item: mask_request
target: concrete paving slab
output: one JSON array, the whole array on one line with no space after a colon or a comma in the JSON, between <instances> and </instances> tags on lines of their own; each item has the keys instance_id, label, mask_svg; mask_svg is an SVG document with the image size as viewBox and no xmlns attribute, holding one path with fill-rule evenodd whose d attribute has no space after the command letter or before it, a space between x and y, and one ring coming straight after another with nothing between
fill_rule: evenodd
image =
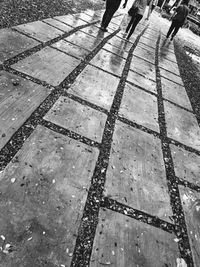
<instances>
[{"instance_id":1,"label":"concrete paving slab","mask_svg":"<svg viewBox=\"0 0 200 267\"><path fill-rule=\"evenodd\" d=\"M79 13L76 13L72 15L78 20L80 19L87 22L88 23L90 23L94 21L95 20L97 20L87 14L83 12Z\"/></svg>"},{"instance_id":2,"label":"concrete paving slab","mask_svg":"<svg viewBox=\"0 0 200 267\"><path fill-rule=\"evenodd\" d=\"M168 100L173 102L187 109L192 111L192 107L190 103L190 101L187 95L186 91L184 87L180 85L162 77L161 80L163 97Z\"/></svg>"},{"instance_id":3,"label":"concrete paving slab","mask_svg":"<svg viewBox=\"0 0 200 267\"><path fill-rule=\"evenodd\" d=\"M180 76L176 75L172 73L170 67L169 69L170 71L160 68L160 72L161 76L170 80L173 82L174 82L182 86L184 86L183 82Z\"/></svg>"},{"instance_id":4,"label":"concrete paving slab","mask_svg":"<svg viewBox=\"0 0 200 267\"><path fill-rule=\"evenodd\" d=\"M156 81L155 67L154 64L151 63L147 61L142 59L135 56L133 56L130 67L130 69L145 77L145 78L150 79L154 81Z\"/></svg>"},{"instance_id":5,"label":"concrete paving slab","mask_svg":"<svg viewBox=\"0 0 200 267\"><path fill-rule=\"evenodd\" d=\"M107 175L105 189L105 194L116 200L129 206L148 213L149 214L156 216L167 221L171 220L167 217L172 215L170 204L163 160L160 140L154 136L119 122L117 122L115 129L108 170L107 171Z\"/></svg>"},{"instance_id":6,"label":"concrete paving slab","mask_svg":"<svg viewBox=\"0 0 200 267\"><path fill-rule=\"evenodd\" d=\"M150 51L138 46L137 46L133 53L134 56L137 56L150 62L153 64L155 63L155 52L150 52Z\"/></svg>"},{"instance_id":7,"label":"concrete paving slab","mask_svg":"<svg viewBox=\"0 0 200 267\"><path fill-rule=\"evenodd\" d=\"M94 16L96 13L96 15L100 15L103 11L104 10L97 10L87 9L86 11L85 9L83 13L87 14L91 16Z\"/></svg>"},{"instance_id":8,"label":"concrete paving slab","mask_svg":"<svg viewBox=\"0 0 200 267\"><path fill-rule=\"evenodd\" d=\"M129 84L126 84L124 93L121 105L119 112L120 115L130 120L155 131L159 132L157 103L157 99L155 96L148 93Z\"/></svg>"},{"instance_id":9,"label":"concrete paving slab","mask_svg":"<svg viewBox=\"0 0 200 267\"><path fill-rule=\"evenodd\" d=\"M150 29L149 27L145 32L144 35L145 37L151 39L152 38L153 39L158 38L159 35L159 31Z\"/></svg>"},{"instance_id":10,"label":"concrete paving slab","mask_svg":"<svg viewBox=\"0 0 200 267\"><path fill-rule=\"evenodd\" d=\"M4 248L7 243L11 245L12 252L1 252L0 258L1 262L4 266L63 266L70 266L78 229L84 206L90 181L98 154L97 150L81 143L53 132L40 126L39 126L26 142L21 150L7 167L5 171L1 173L0 182L1 197L0 198L0 231L1 235L5 236Z\"/></svg>"},{"instance_id":11,"label":"concrete paving slab","mask_svg":"<svg viewBox=\"0 0 200 267\"><path fill-rule=\"evenodd\" d=\"M112 53L110 53L104 50L101 50L101 51L97 53L97 55L89 62L93 65L103 69L116 75L121 76L125 64L125 60L121 57Z\"/></svg>"},{"instance_id":12,"label":"concrete paving slab","mask_svg":"<svg viewBox=\"0 0 200 267\"><path fill-rule=\"evenodd\" d=\"M164 58L160 58L159 64L159 68L160 67L163 69L168 70L173 73L179 76L180 76L180 74L179 69L177 64L171 61Z\"/></svg>"},{"instance_id":13,"label":"concrete paving slab","mask_svg":"<svg viewBox=\"0 0 200 267\"><path fill-rule=\"evenodd\" d=\"M155 44L158 38L158 35L160 35L155 32L145 32L142 37L148 39L154 43Z\"/></svg>"},{"instance_id":14,"label":"concrete paving slab","mask_svg":"<svg viewBox=\"0 0 200 267\"><path fill-rule=\"evenodd\" d=\"M97 25L92 25L87 27L86 27L80 30L80 31L92 36L96 38L96 37L100 32L99 33L99 28L95 26ZM103 33L104 37L108 35L108 33Z\"/></svg>"},{"instance_id":15,"label":"concrete paving slab","mask_svg":"<svg viewBox=\"0 0 200 267\"><path fill-rule=\"evenodd\" d=\"M92 50L97 47L99 43L103 40L104 36L104 33L101 31L99 31L99 33L95 38L83 32L79 31L71 35L64 39L67 41L84 48L90 50Z\"/></svg>"},{"instance_id":16,"label":"concrete paving slab","mask_svg":"<svg viewBox=\"0 0 200 267\"><path fill-rule=\"evenodd\" d=\"M73 27L59 21L52 18L47 18L49 19L44 19L43 22L45 22L51 25L52 26L56 27L65 32L68 32L72 30L73 28Z\"/></svg>"},{"instance_id":17,"label":"concrete paving slab","mask_svg":"<svg viewBox=\"0 0 200 267\"><path fill-rule=\"evenodd\" d=\"M140 39L140 43L142 43L146 45L147 46L151 47L155 49L156 45L156 43L157 39L156 39L153 41L152 39L146 38L142 36Z\"/></svg>"},{"instance_id":18,"label":"concrete paving slab","mask_svg":"<svg viewBox=\"0 0 200 267\"><path fill-rule=\"evenodd\" d=\"M57 37L63 34L63 31L61 31L57 29L56 28L46 24L41 21L35 21L30 23L19 25L12 28L16 29L21 32L25 33L31 37L33 37L38 40L42 42L45 42Z\"/></svg>"},{"instance_id":19,"label":"concrete paving slab","mask_svg":"<svg viewBox=\"0 0 200 267\"><path fill-rule=\"evenodd\" d=\"M33 77L40 79L55 86L57 85L65 79L74 69L74 68L78 66L80 62L79 60L74 58L56 50L50 47L46 47L40 51L24 59L13 65L11 66L15 69L22 72L32 76Z\"/></svg>"},{"instance_id":20,"label":"concrete paving slab","mask_svg":"<svg viewBox=\"0 0 200 267\"><path fill-rule=\"evenodd\" d=\"M160 50L164 50L166 52L170 52L174 53L174 43L170 41L171 40L166 38L167 31L165 35L164 36L161 32L160 46Z\"/></svg>"},{"instance_id":21,"label":"concrete paving slab","mask_svg":"<svg viewBox=\"0 0 200 267\"><path fill-rule=\"evenodd\" d=\"M185 180L196 185L200 186L199 169L200 171L200 157L193 153L187 151L181 148L171 144L170 146L172 154L174 164L175 172L176 176Z\"/></svg>"},{"instance_id":22,"label":"concrete paving slab","mask_svg":"<svg viewBox=\"0 0 200 267\"><path fill-rule=\"evenodd\" d=\"M88 10L84 10L84 12L82 13L84 13L91 16L99 16L99 18L104 11L105 10L98 10L86 9Z\"/></svg>"},{"instance_id":23,"label":"concrete paving slab","mask_svg":"<svg viewBox=\"0 0 200 267\"><path fill-rule=\"evenodd\" d=\"M68 42L65 40L61 40L57 42L50 46L58 49L59 49L59 50L67 53L72 56L79 58L83 60L90 52L87 50L83 48Z\"/></svg>"},{"instance_id":24,"label":"concrete paving slab","mask_svg":"<svg viewBox=\"0 0 200 267\"><path fill-rule=\"evenodd\" d=\"M160 60L162 59L166 59L173 62L177 64L177 62L175 54L171 52L171 51L164 47L165 48L160 49L160 53L159 56Z\"/></svg>"},{"instance_id":25,"label":"concrete paving slab","mask_svg":"<svg viewBox=\"0 0 200 267\"><path fill-rule=\"evenodd\" d=\"M104 114L87 106L85 106L66 97L60 97L49 112L46 114L45 119L63 127L67 129L75 132L96 141L101 142L103 132L107 116Z\"/></svg>"},{"instance_id":26,"label":"concrete paving slab","mask_svg":"<svg viewBox=\"0 0 200 267\"><path fill-rule=\"evenodd\" d=\"M190 243L193 256L194 260L194 267L198 267L200 262L200 226L199 228L200 222L200 194L196 192L182 186L180 186L180 193L183 207L186 219L186 221Z\"/></svg>"},{"instance_id":27,"label":"concrete paving slab","mask_svg":"<svg viewBox=\"0 0 200 267\"><path fill-rule=\"evenodd\" d=\"M68 92L78 96L90 102L108 110L110 110L116 90L119 82L119 78L114 77L114 76L96 68L92 66L87 66L83 71L78 77L75 82L71 87Z\"/></svg>"},{"instance_id":28,"label":"concrete paving slab","mask_svg":"<svg viewBox=\"0 0 200 267\"><path fill-rule=\"evenodd\" d=\"M111 22L117 24L115 25L120 25L121 20L123 16L123 14L119 15L121 16L117 16L113 18L112 18ZM115 15L117 15L116 12Z\"/></svg>"},{"instance_id":29,"label":"concrete paving slab","mask_svg":"<svg viewBox=\"0 0 200 267\"><path fill-rule=\"evenodd\" d=\"M186 145L196 149L200 151L200 130L195 115L189 112L177 107L170 103L166 101L164 101L165 114L166 118L166 123L168 136Z\"/></svg>"},{"instance_id":30,"label":"concrete paving slab","mask_svg":"<svg viewBox=\"0 0 200 267\"><path fill-rule=\"evenodd\" d=\"M44 87L27 80L1 70L0 75L0 138L0 149L6 144L11 137L18 129L27 119L31 114L48 95L50 92L50 90Z\"/></svg>"},{"instance_id":31,"label":"concrete paving slab","mask_svg":"<svg viewBox=\"0 0 200 267\"><path fill-rule=\"evenodd\" d=\"M19 33L6 28L7 29L1 29L0 32L0 64L4 62L4 61L13 57L25 51L38 45L40 43L23 35Z\"/></svg>"},{"instance_id":32,"label":"concrete paving slab","mask_svg":"<svg viewBox=\"0 0 200 267\"><path fill-rule=\"evenodd\" d=\"M146 78L139 74L133 71L129 70L128 77L127 76L127 81L131 82L143 88L152 92L157 93L156 84L155 82L151 80Z\"/></svg>"},{"instance_id":33,"label":"concrete paving slab","mask_svg":"<svg viewBox=\"0 0 200 267\"><path fill-rule=\"evenodd\" d=\"M125 59L127 58L128 54L124 49L123 45L122 47L120 47L112 46L111 44L107 43L107 44L103 46L103 50L104 49L119 56L124 58Z\"/></svg>"},{"instance_id":34,"label":"concrete paving slab","mask_svg":"<svg viewBox=\"0 0 200 267\"><path fill-rule=\"evenodd\" d=\"M138 46L139 47L143 48L151 52L154 52L155 54L155 47L153 47L146 45L146 44L139 41Z\"/></svg>"},{"instance_id":35,"label":"concrete paving slab","mask_svg":"<svg viewBox=\"0 0 200 267\"><path fill-rule=\"evenodd\" d=\"M178 245L174 240L175 236L145 224L129 218L121 214L105 209L100 211L100 218L95 237L91 259L90 267L100 267L104 265L126 267L138 267L140 266L147 267L176 266L177 259L179 256Z\"/></svg>"},{"instance_id":36,"label":"concrete paving slab","mask_svg":"<svg viewBox=\"0 0 200 267\"><path fill-rule=\"evenodd\" d=\"M84 21L80 19L79 19L74 16L70 14L62 16L57 16L53 18L57 20L58 20L71 26L75 28L86 24L88 23Z\"/></svg>"},{"instance_id":37,"label":"concrete paving slab","mask_svg":"<svg viewBox=\"0 0 200 267\"><path fill-rule=\"evenodd\" d=\"M117 37L119 36L115 36L109 40L108 43L109 44L116 47L120 49L123 48L125 48L123 49L127 52L129 52L129 51L133 44L124 40L124 39Z\"/></svg>"}]
</instances>

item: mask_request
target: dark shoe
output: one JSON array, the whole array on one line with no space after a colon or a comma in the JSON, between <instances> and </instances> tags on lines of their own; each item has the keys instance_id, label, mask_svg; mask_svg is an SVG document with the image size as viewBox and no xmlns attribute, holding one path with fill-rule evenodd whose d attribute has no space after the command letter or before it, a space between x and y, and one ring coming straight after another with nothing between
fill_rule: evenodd
<instances>
[{"instance_id":1,"label":"dark shoe","mask_svg":"<svg viewBox=\"0 0 200 267\"><path fill-rule=\"evenodd\" d=\"M172 41L174 37L175 36L171 36L171 39L170 40Z\"/></svg>"},{"instance_id":2,"label":"dark shoe","mask_svg":"<svg viewBox=\"0 0 200 267\"><path fill-rule=\"evenodd\" d=\"M104 27L101 26L100 28L103 32L107 32L108 30Z\"/></svg>"}]
</instances>

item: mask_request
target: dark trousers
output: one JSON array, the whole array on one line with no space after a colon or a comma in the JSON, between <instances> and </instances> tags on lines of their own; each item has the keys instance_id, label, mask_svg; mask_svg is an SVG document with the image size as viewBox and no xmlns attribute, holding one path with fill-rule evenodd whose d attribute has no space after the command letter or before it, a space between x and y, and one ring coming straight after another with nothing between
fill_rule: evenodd
<instances>
[{"instance_id":1,"label":"dark trousers","mask_svg":"<svg viewBox=\"0 0 200 267\"><path fill-rule=\"evenodd\" d=\"M172 33L172 37L170 38L174 39L173 38L177 33L179 29L182 25L183 24L178 21L174 20L173 20L171 25L169 29L166 37L168 38L170 35ZM172 32L173 31L173 34Z\"/></svg>"},{"instance_id":2,"label":"dark trousers","mask_svg":"<svg viewBox=\"0 0 200 267\"><path fill-rule=\"evenodd\" d=\"M118 9L120 5L121 1L122 0L107 0L106 3L106 9L104 14L102 20L101 26L105 28L107 27L111 20L114 14Z\"/></svg>"},{"instance_id":3,"label":"dark trousers","mask_svg":"<svg viewBox=\"0 0 200 267\"><path fill-rule=\"evenodd\" d=\"M128 40L133 33L137 25L142 18L143 16L140 14L136 14L136 15L132 17L126 29L126 33L127 33L129 32L128 36L127 37ZM129 31L130 29L130 32Z\"/></svg>"}]
</instances>

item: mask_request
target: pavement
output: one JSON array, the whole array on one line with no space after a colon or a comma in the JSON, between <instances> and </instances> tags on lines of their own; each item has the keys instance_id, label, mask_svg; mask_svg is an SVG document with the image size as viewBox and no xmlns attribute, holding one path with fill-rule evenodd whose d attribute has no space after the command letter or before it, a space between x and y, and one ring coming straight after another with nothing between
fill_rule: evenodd
<instances>
[{"instance_id":1,"label":"pavement","mask_svg":"<svg viewBox=\"0 0 200 267\"><path fill-rule=\"evenodd\" d=\"M104 10L87 10L79 14L60 16L0 30L0 192L0 267L34 267L45 266L52 267L85 266L96 267L105 266L128 267L173 267L200 266L200 182L199 178L200 156L200 143L199 126L180 76L172 41L164 39L168 28L162 26L167 24L155 10L148 21L142 20L128 43L123 38L124 26L121 22L124 15L119 11L111 21L107 34L99 30L101 18Z\"/></svg>"}]
</instances>

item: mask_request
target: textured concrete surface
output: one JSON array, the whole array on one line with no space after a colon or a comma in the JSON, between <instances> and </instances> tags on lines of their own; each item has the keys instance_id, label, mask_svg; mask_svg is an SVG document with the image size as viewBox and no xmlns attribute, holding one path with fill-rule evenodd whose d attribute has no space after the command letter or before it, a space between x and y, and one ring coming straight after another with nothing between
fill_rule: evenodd
<instances>
[{"instance_id":1,"label":"textured concrete surface","mask_svg":"<svg viewBox=\"0 0 200 267\"><path fill-rule=\"evenodd\" d=\"M35 78L39 79L55 86L62 82L65 77L70 74L73 70L80 62L80 61L75 58L65 54L50 47L46 47L40 51L24 59L13 65L13 68L24 73L29 75Z\"/></svg>"},{"instance_id":2,"label":"textured concrete surface","mask_svg":"<svg viewBox=\"0 0 200 267\"><path fill-rule=\"evenodd\" d=\"M168 216L172 215L171 209L169 203L169 197L167 191L167 187L160 143L159 139L139 130L133 129L120 122L116 124L113 141L112 151L109 164L105 189L105 194L110 196L118 201L140 210L144 211L150 214L155 215L166 220L169 220Z\"/></svg>"},{"instance_id":3,"label":"textured concrete surface","mask_svg":"<svg viewBox=\"0 0 200 267\"><path fill-rule=\"evenodd\" d=\"M0 267L94 267L98 266L133 267L200 267L199 237L200 145L198 121L193 111L178 69L173 43L164 38L167 22L161 18L157 12L152 13L149 21L145 20L148 9L139 24L129 42L124 39L124 29L118 30L122 20L128 8L122 13L121 9L116 13L105 34L99 28L104 10L87 10L81 13L59 16L18 26L13 29L4 29L0 31L0 216Z\"/></svg>"},{"instance_id":4,"label":"textured concrete surface","mask_svg":"<svg viewBox=\"0 0 200 267\"><path fill-rule=\"evenodd\" d=\"M12 29L1 29L0 32L0 63L3 63L3 61L13 57L25 51L38 45L39 43L36 41L11 30Z\"/></svg>"},{"instance_id":5,"label":"textured concrete surface","mask_svg":"<svg viewBox=\"0 0 200 267\"><path fill-rule=\"evenodd\" d=\"M97 229L91 261L90 267L99 267L104 265L123 266L129 267L136 266L152 267L169 266L176 266L177 259L179 254L177 243L172 239L176 238L155 228L149 227L148 225L131 220L127 217L108 210L101 210L99 218L99 224Z\"/></svg>"}]
</instances>

